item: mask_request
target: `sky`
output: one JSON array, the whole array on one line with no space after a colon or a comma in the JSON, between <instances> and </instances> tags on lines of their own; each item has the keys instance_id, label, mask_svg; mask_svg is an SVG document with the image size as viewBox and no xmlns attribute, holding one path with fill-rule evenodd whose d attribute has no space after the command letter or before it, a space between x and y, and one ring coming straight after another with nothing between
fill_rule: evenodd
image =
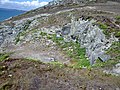
<instances>
[{"instance_id":1,"label":"sky","mask_svg":"<svg viewBox=\"0 0 120 90\"><path fill-rule=\"evenodd\" d=\"M28 11L32 9L34 9L45 5L48 4L49 1L53 1L51 0L0 0L0 8L4 8L13 9L21 10Z\"/></svg>"}]
</instances>

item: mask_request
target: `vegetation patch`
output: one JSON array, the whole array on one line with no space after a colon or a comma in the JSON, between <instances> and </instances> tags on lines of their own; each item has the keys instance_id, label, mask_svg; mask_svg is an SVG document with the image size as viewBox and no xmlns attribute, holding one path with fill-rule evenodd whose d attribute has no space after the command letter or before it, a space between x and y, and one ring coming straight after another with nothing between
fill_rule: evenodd
<instances>
[{"instance_id":1,"label":"vegetation patch","mask_svg":"<svg viewBox=\"0 0 120 90\"><path fill-rule=\"evenodd\" d=\"M23 38L26 34L26 31L22 31L24 32L20 32L17 36L15 40L15 44L16 44L21 41L21 38L19 37L23 36Z\"/></svg>"},{"instance_id":2,"label":"vegetation patch","mask_svg":"<svg viewBox=\"0 0 120 90\"><path fill-rule=\"evenodd\" d=\"M108 26L106 24L99 22L98 23L99 27L102 29L108 29Z\"/></svg>"},{"instance_id":3,"label":"vegetation patch","mask_svg":"<svg viewBox=\"0 0 120 90\"><path fill-rule=\"evenodd\" d=\"M65 42L65 43L61 45L61 49L62 47L64 51L65 49L66 54L71 58L72 58L71 63L72 63L72 67L77 68L85 68L86 66L86 68L90 67L90 63L86 56L85 57L86 50L85 52L85 48L81 48L80 44L77 42Z\"/></svg>"},{"instance_id":4,"label":"vegetation patch","mask_svg":"<svg viewBox=\"0 0 120 90\"><path fill-rule=\"evenodd\" d=\"M107 52L109 54L113 57L112 58L118 61L120 60L120 42L118 41L119 42L114 42L111 47L111 48L108 49Z\"/></svg>"},{"instance_id":5,"label":"vegetation patch","mask_svg":"<svg viewBox=\"0 0 120 90\"><path fill-rule=\"evenodd\" d=\"M120 42L114 42L112 45L112 46L105 52L111 56L111 59L105 62L101 62L100 60L96 60L96 63L92 66L95 67L102 67L100 68L108 67L112 67L118 63L119 63L120 57Z\"/></svg>"},{"instance_id":6,"label":"vegetation patch","mask_svg":"<svg viewBox=\"0 0 120 90\"><path fill-rule=\"evenodd\" d=\"M115 18L114 16L115 21L112 21L107 18L104 19L104 21L98 21L97 24L99 27L99 28L103 30L103 32L106 36L108 38L112 35L113 35L118 38L120 38L120 28L118 27L120 24L120 16L116 16Z\"/></svg>"},{"instance_id":7,"label":"vegetation patch","mask_svg":"<svg viewBox=\"0 0 120 90\"><path fill-rule=\"evenodd\" d=\"M41 32L40 35L42 36L46 36L48 34L44 32Z\"/></svg>"},{"instance_id":8,"label":"vegetation patch","mask_svg":"<svg viewBox=\"0 0 120 90\"><path fill-rule=\"evenodd\" d=\"M58 47L60 47L63 52L64 50L64 53L68 55L72 60L71 61L71 66L74 68L82 68L87 67L85 68L90 67L90 63L86 56L85 55L85 48L81 48L79 43L77 42L72 42L74 41L69 42L65 42L63 37L59 37L59 38L55 35L57 34L52 34L54 35L48 35L48 39L50 39L56 43Z\"/></svg>"},{"instance_id":9,"label":"vegetation patch","mask_svg":"<svg viewBox=\"0 0 120 90\"><path fill-rule=\"evenodd\" d=\"M116 37L120 38L120 30L117 32L115 32L115 37Z\"/></svg>"},{"instance_id":10,"label":"vegetation patch","mask_svg":"<svg viewBox=\"0 0 120 90\"><path fill-rule=\"evenodd\" d=\"M65 65L57 61L53 61L48 64L50 64L54 66L59 66L57 67L63 68L64 66Z\"/></svg>"},{"instance_id":11,"label":"vegetation patch","mask_svg":"<svg viewBox=\"0 0 120 90\"><path fill-rule=\"evenodd\" d=\"M7 53L0 53L0 61L6 60L9 56L11 54Z\"/></svg>"},{"instance_id":12,"label":"vegetation patch","mask_svg":"<svg viewBox=\"0 0 120 90\"><path fill-rule=\"evenodd\" d=\"M118 63L120 59L120 42L117 42L113 43L113 44L110 49L109 49L106 51L107 53L108 54L113 57L112 58L112 59L109 60L105 62L101 62L99 59L95 61L97 62L92 66L91 66L89 61L87 57L85 56L86 50L85 52L85 48L81 48L80 44L77 42L71 42L73 41L69 42L65 42L63 37L57 38L55 34L53 35L47 35L48 39L52 39L57 45L59 47L60 47L62 51L64 51L65 54L69 56L72 60L70 61L71 63L70 67L75 68L99 68L110 67Z\"/></svg>"},{"instance_id":13,"label":"vegetation patch","mask_svg":"<svg viewBox=\"0 0 120 90\"><path fill-rule=\"evenodd\" d=\"M120 16L116 16L116 19L119 20L120 20Z\"/></svg>"},{"instance_id":14,"label":"vegetation patch","mask_svg":"<svg viewBox=\"0 0 120 90\"><path fill-rule=\"evenodd\" d=\"M100 22L97 22L98 25L100 29L102 29L104 34L108 37L110 37L110 34L108 30L109 26L104 23Z\"/></svg>"}]
</instances>

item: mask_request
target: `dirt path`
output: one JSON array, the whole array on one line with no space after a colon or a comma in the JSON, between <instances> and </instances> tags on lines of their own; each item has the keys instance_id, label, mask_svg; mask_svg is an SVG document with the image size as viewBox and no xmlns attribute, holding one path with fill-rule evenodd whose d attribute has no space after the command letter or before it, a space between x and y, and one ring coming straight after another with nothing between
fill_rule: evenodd
<instances>
[{"instance_id":1,"label":"dirt path","mask_svg":"<svg viewBox=\"0 0 120 90\"><path fill-rule=\"evenodd\" d=\"M43 62L60 61L58 62L64 63L68 63L70 59L70 58L63 53L56 45L53 41L49 40L41 39L43 40L39 40L34 42L28 42L24 44L15 46L16 45L12 45L7 47L5 52L15 52L9 57L14 59L17 58L25 58L39 60Z\"/></svg>"}]
</instances>

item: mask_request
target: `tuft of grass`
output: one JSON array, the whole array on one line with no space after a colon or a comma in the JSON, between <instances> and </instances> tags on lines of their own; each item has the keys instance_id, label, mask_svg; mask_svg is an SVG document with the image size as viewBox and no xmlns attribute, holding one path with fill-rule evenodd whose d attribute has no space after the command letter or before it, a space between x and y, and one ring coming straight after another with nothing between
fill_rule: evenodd
<instances>
[{"instance_id":1,"label":"tuft of grass","mask_svg":"<svg viewBox=\"0 0 120 90\"><path fill-rule=\"evenodd\" d=\"M15 40L15 44L17 44L20 40L20 38L18 36Z\"/></svg>"},{"instance_id":2,"label":"tuft of grass","mask_svg":"<svg viewBox=\"0 0 120 90\"><path fill-rule=\"evenodd\" d=\"M27 35L31 33L32 35L32 33L36 33L37 31L37 29L34 29L30 30L25 30L21 32L20 31L15 39L15 44L16 44L21 41L22 41L22 39L24 39ZM22 37L22 38L21 38L21 37Z\"/></svg>"},{"instance_id":3,"label":"tuft of grass","mask_svg":"<svg viewBox=\"0 0 120 90\"><path fill-rule=\"evenodd\" d=\"M61 41L62 43L64 40L64 38L62 37L57 38L56 34L53 34L52 36L52 40L58 44L59 45Z\"/></svg>"},{"instance_id":4,"label":"tuft of grass","mask_svg":"<svg viewBox=\"0 0 120 90\"><path fill-rule=\"evenodd\" d=\"M102 29L108 29L108 26L106 24L98 22L99 27Z\"/></svg>"},{"instance_id":5,"label":"tuft of grass","mask_svg":"<svg viewBox=\"0 0 120 90\"><path fill-rule=\"evenodd\" d=\"M116 19L119 20L120 20L120 16L116 16Z\"/></svg>"},{"instance_id":6,"label":"tuft of grass","mask_svg":"<svg viewBox=\"0 0 120 90\"><path fill-rule=\"evenodd\" d=\"M50 64L54 66L59 66L60 68L64 67L64 64L61 63L57 61L53 61L48 64Z\"/></svg>"},{"instance_id":7,"label":"tuft of grass","mask_svg":"<svg viewBox=\"0 0 120 90\"><path fill-rule=\"evenodd\" d=\"M0 54L0 61L6 60L9 56L11 54L3 53L5 54L1 53Z\"/></svg>"},{"instance_id":8,"label":"tuft of grass","mask_svg":"<svg viewBox=\"0 0 120 90\"><path fill-rule=\"evenodd\" d=\"M119 31L115 33L115 37L119 37L120 39L120 31Z\"/></svg>"},{"instance_id":9,"label":"tuft of grass","mask_svg":"<svg viewBox=\"0 0 120 90\"><path fill-rule=\"evenodd\" d=\"M56 34L50 34L46 36L48 37L47 38L52 40L54 42L59 46L62 46L60 45L64 42L64 38L62 37L57 38Z\"/></svg>"},{"instance_id":10,"label":"tuft of grass","mask_svg":"<svg viewBox=\"0 0 120 90\"><path fill-rule=\"evenodd\" d=\"M43 36L47 36L47 33L43 32L41 32L40 35Z\"/></svg>"}]
</instances>

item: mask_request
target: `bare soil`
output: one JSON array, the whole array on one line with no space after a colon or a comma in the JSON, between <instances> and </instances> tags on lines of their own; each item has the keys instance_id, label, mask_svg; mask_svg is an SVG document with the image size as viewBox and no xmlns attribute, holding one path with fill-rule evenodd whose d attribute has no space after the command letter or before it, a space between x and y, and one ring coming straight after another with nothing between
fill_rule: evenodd
<instances>
[{"instance_id":1,"label":"bare soil","mask_svg":"<svg viewBox=\"0 0 120 90\"><path fill-rule=\"evenodd\" d=\"M14 53L10 55L10 58L14 59L18 58L16 59L20 58L18 59L23 58L32 59L44 62L46 63L47 61L47 63L53 61L58 61L62 63L67 63L71 60L70 57L69 57L66 55L64 53L52 40L42 38L40 39L35 41L29 42L31 41L24 43L16 45L10 44L8 45L10 46L5 47L5 52L12 52Z\"/></svg>"}]
</instances>

